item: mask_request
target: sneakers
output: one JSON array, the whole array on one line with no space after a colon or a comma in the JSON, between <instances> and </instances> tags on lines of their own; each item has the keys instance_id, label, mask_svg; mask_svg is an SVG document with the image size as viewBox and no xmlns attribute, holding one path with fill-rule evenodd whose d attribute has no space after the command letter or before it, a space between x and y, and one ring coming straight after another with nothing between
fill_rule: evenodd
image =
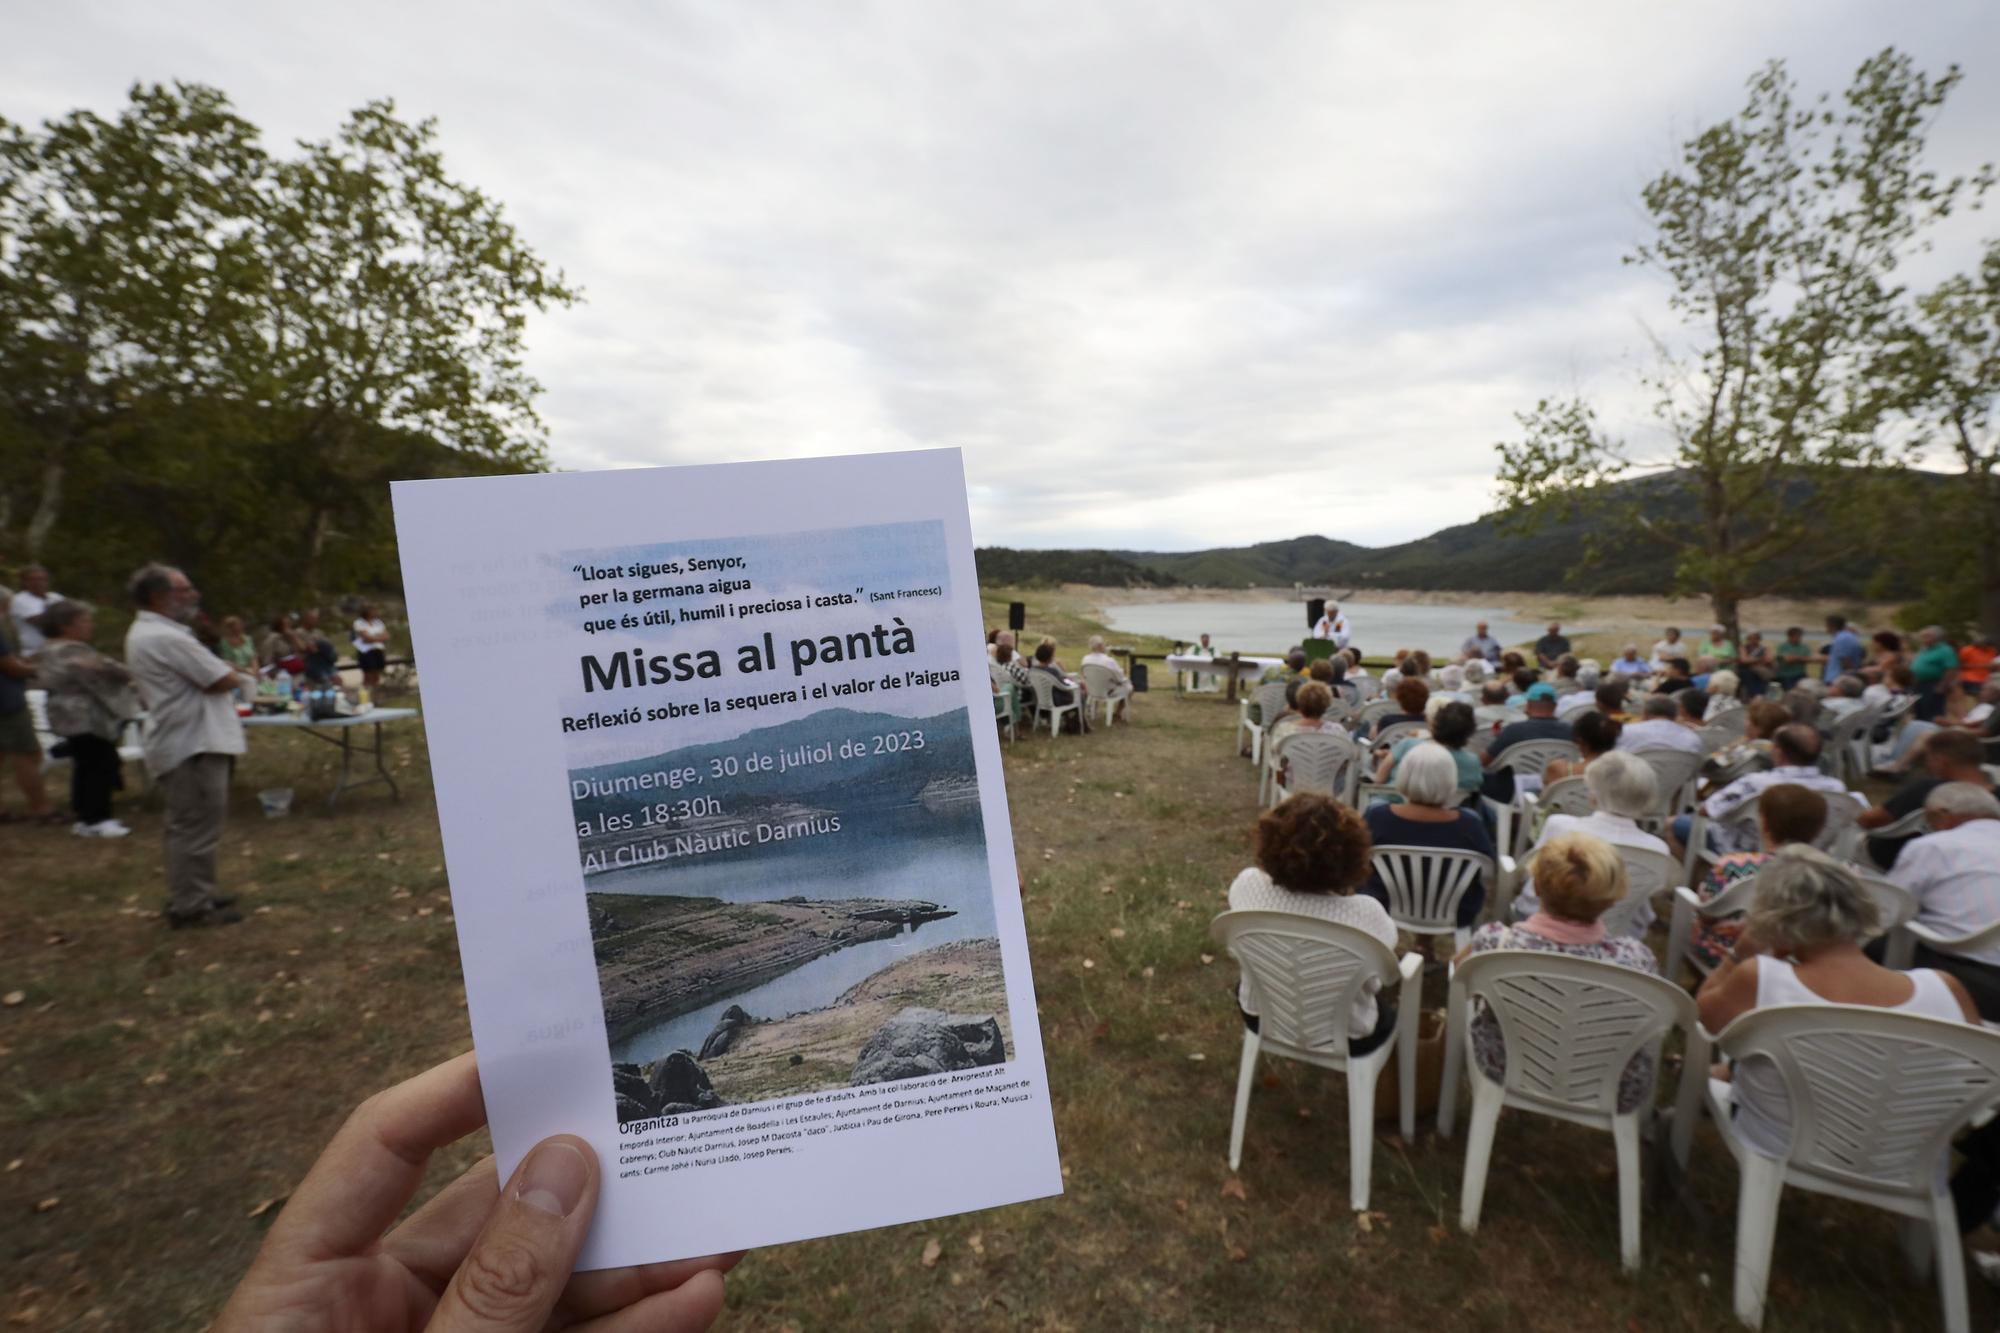
<instances>
[{"instance_id":1,"label":"sneakers","mask_svg":"<svg viewBox=\"0 0 2000 1333\"><path fill-rule=\"evenodd\" d=\"M109 819L95 824L86 824L80 821L72 825L72 832L75 836L89 838L116 839L129 836L131 829L115 819Z\"/></svg>"}]
</instances>

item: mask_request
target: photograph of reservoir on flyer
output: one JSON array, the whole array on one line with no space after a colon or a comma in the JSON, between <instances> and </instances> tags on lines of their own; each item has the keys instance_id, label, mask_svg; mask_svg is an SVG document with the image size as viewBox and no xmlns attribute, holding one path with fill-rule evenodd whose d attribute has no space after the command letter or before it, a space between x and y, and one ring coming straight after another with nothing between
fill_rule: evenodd
<instances>
[{"instance_id":1,"label":"photograph of reservoir on flyer","mask_svg":"<svg viewBox=\"0 0 2000 1333\"><path fill-rule=\"evenodd\" d=\"M578 611L598 650L581 659L575 692L563 698L571 806L620 1122L1004 1063L1013 1047L980 794L941 524L923 522L564 555L569 572L606 600Z\"/></svg>"}]
</instances>

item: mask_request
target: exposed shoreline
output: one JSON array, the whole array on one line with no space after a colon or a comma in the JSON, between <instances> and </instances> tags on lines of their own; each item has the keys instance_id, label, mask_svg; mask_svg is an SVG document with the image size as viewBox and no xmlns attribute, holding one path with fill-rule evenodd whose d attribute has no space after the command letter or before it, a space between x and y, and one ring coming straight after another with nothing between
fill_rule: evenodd
<instances>
[{"instance_id":1,"label":"exposed shoreline","mask_svg":"<svg viewBox=\"0 0 2000 1333\"><path fill-rule=\"evenodd\" d=\"M956 914L928 901L871 899L811 900L796 898L767 902L725 902L720 899L586 892L608 1040L616 1044L649 1027L744 992L828 954L853 945L891 938L910 926Z\"/></svg>"},{"instance_id":2,"label":"exposed shoreline","mask_svg":"<svg viewBox=\"0 0 2000 1333\"><path fill-rule=\"evenodd\" d=\"M1010 1060L1016 1053L997 938L982 938L944 943L900 959L851 987L828 1006L780 1019L754 1022L743 1028L727 1052L701 1064L719 1096L732 1103L764 1100L832 1086L847 1086L861 1049L873 1034L904 1008L921 1007L996 1017Z\"/></svg>"}]
</instances>

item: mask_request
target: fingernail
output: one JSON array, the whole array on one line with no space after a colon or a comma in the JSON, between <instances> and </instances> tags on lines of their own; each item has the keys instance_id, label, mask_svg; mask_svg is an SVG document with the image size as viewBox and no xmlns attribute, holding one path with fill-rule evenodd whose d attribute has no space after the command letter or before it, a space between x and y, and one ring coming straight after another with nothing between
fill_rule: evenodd
<instances>
[{"instance_id":1,"label":"fingernail","mask_svg":"<svg viewBox=\"0 0 2000 1333\"><path fill-rule=\"evenodd\" d=\"M531 1153L516 1185L516 1197L526 1205L555 1216L566 1217L579 1205L588 1181L589 1166L582 1154L571 1144L563 1141L542 1144Z\"/></svg>"}]
</instances>

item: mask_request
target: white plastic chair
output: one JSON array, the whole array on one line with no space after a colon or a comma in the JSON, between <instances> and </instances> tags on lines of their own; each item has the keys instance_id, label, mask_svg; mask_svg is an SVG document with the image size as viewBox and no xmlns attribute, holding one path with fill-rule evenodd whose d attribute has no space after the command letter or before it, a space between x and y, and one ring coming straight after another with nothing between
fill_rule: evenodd
<instances>
[{"instance_id":1,"label":"white plastic chair","mask_svg":"<svg viewBox=\"0 0 2000 1333\"><path fill-rule=\"evenodd\" d=\"M1931 949L1948 954L1973 954L2000 941L2000 921L1963 936L1947 936L1914 920L1915 904L1912 898L1912 912L1902 920L1885 953L1885 966L1907 968L1914 954L1915 945L1921 943ZM1897 887L1877 878L1871 886Z\"/></svg>"},{"instance_id":2,"label":"white plastic chair","mask_svg":"<svg viewBox=\"0 0 2000 1333\"><path fill-rule=\"evenodd\" d=\"M1409 720L1391 724L1381 730L1380 734L1374 736L1367 742L1371 748L1391 746L1402 740L1414 737L1428 737L1428 729L1422 721Z\"/></svg>"},{"instance_id":3,"label":"white plastic chair","mask_svg":"<svg viewBox=\"0 0 2000 1333\"><path fill-rule=\"evenodd\" d=\"M1460 899L1478 882L1482 882L1490 898L1498 892L1495 860L1475 851L1398 845L1376 845L1371 852L1372 865L1386 889L1389 915L1399 929L1420 935L1453 937L1455 948L1463 949L1472 932L1457 925L1456 916Z\"/></svg>"},{"instance_id":4,"label":"white plastic chair","mask_svg":"<svg viewBox=\"0 0 2000 1333\"><path fill-rule=\"evenodd\" d=\"M1060 735L1062 715L1075 712L1081 720L1082 704L1073 692L1069 703L1057 703L1055 696L1056 682L1047 672L1031 670L1029 674L1030 685L1035 697L1036 716L1031 726L1031 732L1039 725L1043 717L1047 717L1049 730L1052 737Z\"/></svg>"},{"instance_id":5,"label":"white plastic chair","mask_svg":"<svg viewBox=\"0 0 2000 1333\"><path fill-rule=\"evenodd\" d=\"M1010 681L994 693L995 716L1000 728L1004 731L1009 742L1017 739L1015 716L1017 693L1016 686Z\"/></svg>"},{"instance_id":6,"label":"white plastic chair","mask_svg":"<svg viewBox=\"0 0 2000 1333\"><path fill-rule=\"evenodd\" d=\"M1090 699L1102 703L1104 710L1104 719L1107 726L1111 724L1118 701L1112 698L1112 692L1117 683L1111 671L1101 666L1088 664L1082 667L1082 677ZM1129 695L1123 700L1129 712L1131 699Z\"/></svg>"},{"instance_id":7,"label":"white plastic chair","mask_svg":"<svg viewBox=\"0 0 2000 1333\"><path fill-rule=\"evenodd\" d=\"M1618 1162L1622 1263L1629 1272L1640 1263L1641 1129L1652 1113L1650 1096L1630 1113L1618 1110L1619 1087L1629 1062L1643 1051L1652 1053L1656 1072L1661 1038L1676 1026L1692 1033L1698 1025L1694 1002L1683 990L1659 978L1611 963L1532 950L1500 950L1476 955L1455 969L1450 988L1448 1031L1438 1119L1439 1135L1450 1138L1455 1118L1457 1081L1462 1064L1472 1063L1472 1107L1461 1196L1460 1227L1469 1233L1477 1230L1501 1108L1512 1107L1607 1131L1613 1136ZM1483 1002L1497 1019L1506 1050L1503 1082L1495 1082L1470 1060L1470 1020L1475 1002ZM1702 1077L1706 1071L1689 1065L1682 1079Z\"/></svg>"},{"instance_id":8,"label":"white plastic chair","mask_svg":"<svg viewBox=\"0 0 2000 1333\"><path fill-rule=\"evenodd\" d=\"M1598 919L1609 935L1640 937L1645 932L1639 923L1655 896L1676 887L1678 867L1668 854L1616 843L1614 847L1627 872L1628 888L1625 897L1605 911Z\"/></svg>"},{"instance_id":9,"label":"white plastic chair","mask_svg":"<svg viewBox=\"0 0 2000 1333\"><path fill-rule=\"evenodd\" d=\"M1365 730L1372 729L1374 722L1381 717L1397 711L1397 704L1393 699L1374 698L1365 702L1351 716L1350 725Z\"/></svg>"},{"instance_id":10,"label":"white plastic chair","mask_svg":"<svg viewBox=\"0 0 2000 1333\"><path fill-rule=\"evenodd\" d=\"M1702 756L1685 750L1661 747L1630 751L1653 769L1659 794L1647 818L1657 820L1669 820L1693 807L1695 786Z\"/></svg>"},{"instance_id":11,"label":"white plastic chair","mask_svg":"<svg viewBox=\"0 0 2000 1333\"><path fill-rule=\"evenodd\" d=\"M1362 705L1365 706L1380 699L1381 689L1379 678L1371 676L1350 677L1348 681L1356 687L1357 695Z\"/></svg>"},{"instance_id":12,"label":"white plastic chair","mask_svg":"<svg viewBox=\"0 0 2000 1333\"><path fill-rule=\"evenodd\" d=\"M1820 767L1850 787L1860 786L1869 770L1869 739L1874 727L1881 719L1881 711L1873 705L1864 705L1835 718L1824 727Z\"/></svg>"},{"instance_id":13,"label":"white plastic chair","mask_svg":"<svg viewBox=\"0 0 2000 1333\"><path fill-rule=\"evenodd\" d=\"M1519 851L1517 830L1527 822L1520 815L1524 800L1518 779L1523 776L1539 777L1551 763L1559 759L1572 763L1580 758L1580 750L1571 740L1543 739L1517 742L1494 756L1487 771L1496 772L1504 768L1513 770L1516 780L1514 800L1505 803L1482 797L1482 802L1494 814L1496 850L1507 855L1517 855Z\"/></svg>"},{"instance_id":14,"label":"white plastic chair","mask_svg":"<svg viewBox=\"0 0 2000 1333\"><path fill-rule=\"evenodd\" d=\"M47 711L48 693L45 689L32 688L25 691L27 707L30 723L42 751L41 770L46 775L56 764L69 762L67 758L56 758L50 751L64 739L52 732ZM120 726L117 753L121 764L134 765L142 791L149 783L148 771L144 765L145 751L142 744L126 742L124 737L139 733L138 719L132 719Z\"/></svg>"},{"instance_id":15,"label":"white plastic chair","mask_svg":"<svg viewBox=\"0 0 2000 1333\"><path fill-rule=\"evenodd\" d=\"M1287 707L1285 682L1271 682L1259 686L1253 691L1251 702L1258 710L1258 720L1248 724L1251 728L1251 757L1253 764L1261 764L1272 726Z\"/></svg>"},{"instance_id":16,"label":"white plastic chair","mask_svg":"<svg viewBox=\"0 0 2000 1333\"><path fill-rule=\"evenodd\" d=\"M1365 756L1357 745L1340 732L1324 731L1293 731L1283 736L1271 747L1272 762L1268 774L1267 805L1276 805L1295 793L1310 792L1331 796L1351 805L1359 782L1359 771ZM1281 783L1278 770L1285 768L1290 780Z\"/></svg>"},{"instance_id":17,"label":"white plastic chair","mask_svg":"<svg viewBox=\"0 0 2000 1333\"><path fill-rule=\"evenodd\" d=\"M1906 1250L1920 1260L1923 1228L1937 1269L1947 1331L1969 1331L1961 1245L1951 1195L1945 1185L1946 1154L1956 1132L2000 1105L2000 1036L1977 1027L1864 1006L1813 1004L1753 1010L1734 1021L1714 1040L1726 1055L1740 1062L1754 1056L1771 1059L1788 1093L1792 1122L1790 1146L1783 1159L1768 1158L1737 1137L1732 1119L1733 1083L1710 1082L1707 1097L1718 1131L1740 1168L1734 1298L1736 1315L1747 1327L1761 1327L1781 1191L1788 1185L1882 1208L1904 1217ZM1686 1137L1677 1123L1674 1148L1685 1165Z\"/></svg>"},{"instance_id":18,"label":"white plastic chair","mask_svg":"<svg viewBox=\"0 0 2000 1333\"><path fill-rule=\"evenodd\" d=\"M1239 963L1259 1018L1259 1032L1245 1030L1230 1140L1229 1165L1234 1172L1239 1165L1259 1055L1281 1056L1345 1073L1348 1091L1351 1206L1358 1213L1368 1208L1374 1134L1375 1086L1393 1047L1399 1054L1399 1118L1404 1141L1414 1140L1416 1049L1422 985L1422 958L1411 952L1399 960L1380 941L1353 927L1283 912L1227 911L1213 920L1210 934ZM1371 978L1379 983L1378 998L1393 998L1398 1006L1396 1036L1365 1056L1350 1056L1348 1023L1355 1003Z\"/></svg>"},{"instance_id":19,"label":"white plastic chair","mask_svg":"<svg viewBox=\"0 0 2000 1333\"><path fill-rule=\"evenodd\" d=\"M1858 817L1866 807L1863 799L1850 793L1844 797L1838 794L1826 793L1827 816L1820 835L1812 843L1815 847L1844 862L1852 862L1864 853L1865 831L1858 826Z\"/></svg>"}]
</instances>

